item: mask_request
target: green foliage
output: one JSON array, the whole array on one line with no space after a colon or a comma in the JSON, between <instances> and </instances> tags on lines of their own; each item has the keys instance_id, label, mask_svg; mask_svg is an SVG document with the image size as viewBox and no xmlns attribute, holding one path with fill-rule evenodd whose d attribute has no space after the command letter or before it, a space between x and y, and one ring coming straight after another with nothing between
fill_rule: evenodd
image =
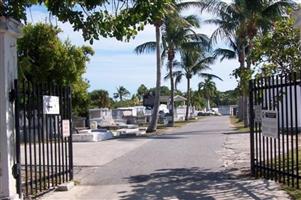
<instances>
[{"instance_id":1,"label":"green foliage","mask_svg":"<svg viewBox=\"0 0 301 200\"><path fill-rule=\"evenodd\" d=\"M121 86L120 85L117 89L117 91L118 92L114 93L114 99L118 99L118 97L120 101L123 101L126 96L127 98L130 94L130 93L125 87Z\"/></svg>"},{"instance_id":2,"label":"green foliage","mask_svg":"<svg viewBox=\"0 0 301 200\"><path fill-rule=\"evenodd\" d=\"M166 86L161 86L160 89L160 95L163 96L169 96L170 94L170 89ZM156 88L150 88L149 91L150 92L154 94L155 94L156 90Z\"/></svg>"},{"instance_id":3,"label":"green foliage","mask_svg":"<svg viewBox=\"0 0 301 200\"><path fill-rule=\"evenodd\" d=\"M216 94L212 99L213 103L218 106L219 105L236 105L238 102L239 95L239 91L238 88L234 90L230 90L223 92L219 91L218 90Z\"/></svg>"},{"instance_id":4,"label":"green foliage","mask_svg":"<svg viewBox=\"0 0 301 200\"><path fill-rule=\"evenodd\" d=\"M68 41L63 42L58 38L58 34L61 30L48 24L39 23L34 25L30 24L26 25L23 29L23 37L17 41L18 49L19 77L33 82L50 82L62 85L71 85L73 92L72 96L73 102L73 111L78 115L84 115L87 113L88 99L87 89L89 86L88 82L81 77L86 72L86 64L89 60L89 56L95 54L91 47L86 46L78 47L73 45Z\"/></svg>"},{"instance_id":5,"label":"green foliage","mask_svg":"<svg viewBox=\"0 0 301 200\"><path fill-rule=\"evenodd\" d=\"M140 101L141 100L142 100L144 95L148 93L148 88L143 84L142 84L138 87L137 91L137 95Z\"/></svg>"},{"instance_id":6,"label":"green foliage","mask_svg":"<svg viewBox=\"0 0 301 200\"><path fill-rule=\"evenodd\" d=\"M255 71L249 68L238 68L234 70L233 69L232 75L237 79L239 79L238 84L239 82L239 87L241 94L246 95L248 95L249 85L249 80L251 80L254 72Z\"/></svg>"},{"instance_id":7,"label":"green foliage","mask_svg":"<svg viewBox=\"0 0 301 200\"><path fill-rule=\"evenodd\" d=\"M36 0L1 0L0 3L0 15L3 16L8 16L13 17L13 18L18 20L22 19L26 20L26 8L38 3L40 1Z\"/></svg>"},{"instance_id":8,"label":"green foliage","mask_svg":"<svg viewBox=\"0 0 301 200\"><path fill-rule=\"evenodd\" d=\"M139 100L134 98L130 99L126 99L122 101L115 101L112 103L112 107L114 108L123 107L130 107L140 105Z\"/></svg>"},{"instance_id":9,"label":"green foliage","mask_svg":"<svg viewBox=\"0 0 301 200\"><path fill-rule=\"evenodd\" d=\"M203 109L206 105L206 100L203 95L200 91L192 91L191 94L191 106L195 106L197 110Z\"/></svg>"},{"instance_id":10,"label":"green foliage","mask_svg":"<svg viewBox=\"0 0 301 200\"><path fill-rule=\"evenodd\" d=\"M111 106L111 99L110 99L108 91L99 89L100 90L95 90L89 93L90 101L90 107L93 108L110 108Z\"/></svg>"},{"instance_id":11,"label":"green foliage","mask_svg":"<svg viewBox=\"0 0 301 200\"><path fill-rule=\"evenodd\" d=\"M211 37L212 41L215 42L219 39L226 40L231 48L230 51L226 49L218 49L215 53L222 56L222 58L237 58L240 63L239 70L235 70L234 73L239 80L239 84L243 96L248 93L248 81L250 80L252 71L251 68L252 59L249 57L253 50L253 43L254 37L258 36L261 33L267 32L273 28L273 22L287 14L288 10L296 5L293 1L282 0L276 1L262 1L238 0L227 2L220 0L203 0L203 9L209 11L218 18L207 20L207 22L217 25L217 29L213 33ZM275 49L276 51L283 48Z\"/></svg>"},{"instance_id":12,"label":"green foliage","mask_svg":"<svg viewBox=\"0 0 301 200\"><path fill-rule=\"evenodd\" d=\"M207 77L206 79L205 77L205 80L199 83L199 90L206 99L210 99L216 95L217 94L217 90L215 82L213 81L211 77Z\"/></svg>"},{"instance_id":13,"label":"green foliage","mask_svg":"<svg viewBox=\"0 0 301 200\"><path fill-rule=\"evenodd\" d=\"M301 66L300 47L300 31L294 28L293 26L296 21L292 18L286 18L275 22L273 31L266 34L261 37L256 37L254 44L254 49L252 53L252 59L259 68L260 72L264 76L280 73L284 73L294 71L299 71Z\"/></svg>"},{"instance_id":14,"label":"green foliage","mask_svg":"<svg viewBox=\"0 0 301 200\"><path fill-rule=\"evenodd\" d=\"M132 0L134 1L126 0L111 0L113 1L99 0L88 1L82 0L4 0L0 2L0 11L2 16L9 16L14 18L17 20L22 20L26 21L26 9L36 4L40 4L45 6L51 14L56 16L61 22L70 22L75 31L80 30L83 32L83 36L85 40L88 40L92 43L94 39L98 40L99 36L108 37L114 37L119 40L129 39L137 34L137 32L143 29L145 24L150 23L157 23L165 17L168 13L173 12L173 0Z\"/></svg>"}]
</instances>

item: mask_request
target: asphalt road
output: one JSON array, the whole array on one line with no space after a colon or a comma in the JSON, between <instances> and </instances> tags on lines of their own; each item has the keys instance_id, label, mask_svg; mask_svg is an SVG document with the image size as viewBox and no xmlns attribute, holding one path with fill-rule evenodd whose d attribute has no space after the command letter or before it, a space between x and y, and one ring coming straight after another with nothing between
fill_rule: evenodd
<instances>
[{"instance_id":1,"label":"asphalt road","mask_svg":"<svg viewBox=\"0 0 301 200\"><path fill-rule=\"evenodd\" d=\"M165 199L185 199L189 200L198 199L263 199L252 191L260 192L263 187L259 184L255 184L251 181L235 179L224 169L220 153L223 149L223 145L226 137L223 133L231 131L228 117L209 117L177 129L167 134L161 136L148 138L148 141L106 164L99 166L84 167L74 178L79 180L80 184L68 192L57 192L50 195L45 199L107 199L136 200L152 199L156 200ZM124 140L127 142L131 142L140 138L132 138ZM274 198L271 195L267 197Z\"/></svg>"}]
</instances>

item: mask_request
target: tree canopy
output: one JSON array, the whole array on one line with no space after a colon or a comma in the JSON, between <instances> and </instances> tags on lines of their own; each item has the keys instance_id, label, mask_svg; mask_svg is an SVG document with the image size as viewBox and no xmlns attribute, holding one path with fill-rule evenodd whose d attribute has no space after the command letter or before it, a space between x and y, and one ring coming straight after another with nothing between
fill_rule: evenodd
<instances>
[{"instance_id":1,"label":"tree canopy","mask_svg":"<svg viewBox=\"0 0 301 200\"><path fill-rule=\"evenodd\" d=\"M73 100L73 109L76 114L84 115L87 110L88 102L88 98L87 89L89 85L88 82L81 77L86 71L86 64L89 60L89 56L93 55L94 51L91 47L87 46L78 47L73 45L68 41L63 42L58 38L58 34L61 30L48 24L39 23L34 25L29 24L23 28L23 37L17 40L19 71L19 77L33 82L51 82L62 85L71 85L73 92L72 96Z\"/></svg>"},{"instance_id":2,"label":"tree canopy","mask_svg":"<svg viewBox=\"0 0 301 200\"><path fill-rule=\"evenodd\" d=\"M111 99L110 99L108 91L100 89L99 90L95 90L89 93L90 101L90 107L95 108L95 107L100 108L111 108Z\"/></svg>"},{"instance_id":3,"label":"tree canopy","mask_svg":"<svg viewBox=\"0 0 301 200\"><path fill-rule=\"evenodd\" d=\"M2 0L0 3L0 12L1 16L8 16L16 19L17 20L26 22L26 9L34 5L42 5L46 7L50 13L58 18L61 22L69 22L73 27L75 31L80 30L82 31L84 39L88 40L92 43L94 39L99 39L99 36L108 37L114 37L119 40L128 39L136 35L138 31L143 29L145 24L150 23L155 23L158 19L162 19L168 12L172 12L172 8L173 0L95 0L91 1L81 0L31 0Z\"/></svg>"},{"instance_id":4,"label":"tree canopy","mask_svg":"<svg viewBox=\"0 0 301 200\"><path fill-rule=\"evenodd\" d=\"M268 75L280 73L283 73L300 70L301 63L300 50L300 31L294 28L293 26L295 22L294 18L289 17L275 22L274 29L270 32L262 36L256 38L254 44L254 49L252 53L252 58L254 62L259 68L259 72L264 75Z\"/></svg>"}]
</instances>

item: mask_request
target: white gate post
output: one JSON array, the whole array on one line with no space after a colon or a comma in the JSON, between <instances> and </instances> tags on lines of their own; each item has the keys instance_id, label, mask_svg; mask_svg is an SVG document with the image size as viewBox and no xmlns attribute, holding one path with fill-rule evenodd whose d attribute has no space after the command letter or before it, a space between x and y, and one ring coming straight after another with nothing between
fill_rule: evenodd
<instances>
[{"instance_id":1,"label":"white gate post","mask_svg":"<svg viewBox=\"0 0 301 200\"><path fill-rule=\"evenodd\" d=\"M14 81L17 77L17 54L16 39L20 36L20 32L21 24L18 22L12 19L4 17L0 17L0 199L4 198L7 199L16 199L19 197L16 193L16 182L12 175L12 168L14 163L15 155L15 127L14 110L14 106L9 100L9 92L13 89Z\"/></svg>"}]
</instances>

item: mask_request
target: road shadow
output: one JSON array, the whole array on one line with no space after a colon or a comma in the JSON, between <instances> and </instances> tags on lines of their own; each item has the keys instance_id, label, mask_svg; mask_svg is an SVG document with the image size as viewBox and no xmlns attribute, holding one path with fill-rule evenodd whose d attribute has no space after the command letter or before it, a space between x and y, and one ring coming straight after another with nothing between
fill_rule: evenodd
<instances>
[{"instance_id":1,"label":"road shadow","mask_svg":"<svg viewBox=\"0 0 301 200\"><path fill-rule=\"evenodd\" d=\"M121 141L130 141L144 139L161 140L168 140L179 139L183 139L187 137L183 137L175 136L171 134L172 135L166 135L150 136L143 136L129 135L121 136L113 138L114 140Z\"/></svg>"},{"instance_id":2,"label":"road shadow","mask_svg":"<svg viewBox=\"0 0 301 200\"><path fill-rule=\"evenodd\" d=\"M178 132L180 131L176 132L172 133L173 132L167 134L178 136L187 135L187 136L192 135L210 135L214 134L218 133L216 134L221 134L226 131L228 130L214 129L212 130L204 130L190 131L186 131Z\"/></svg>"},{"instance_id":3,"label":"road shadow","mask_svg":"<svg viewBox=\"0 0 301 200\"><path fill-rule=\"evenodd\" d=\"M276 198L273 192L273 188L269 188L269 181L261 181L261 184L254 184L253 181L241 179L240 180L236 179L228 172L214 172L207 170L202 170L198 168L178 168L174 169L164 169L156 170L154 173L134 176L126 178L132 187L132 191L121 191L118 193L121 200L134 200L141 199L145 200L152 199L156 200L175 199L186 199L184 200L203 199L207 200L216 199L252 199L259 200L263 198L257 195L262 192L262 188L268 187L271 194L264 193L265 197L264 199L272 199Z\"/></svg>"}]
</instances>

